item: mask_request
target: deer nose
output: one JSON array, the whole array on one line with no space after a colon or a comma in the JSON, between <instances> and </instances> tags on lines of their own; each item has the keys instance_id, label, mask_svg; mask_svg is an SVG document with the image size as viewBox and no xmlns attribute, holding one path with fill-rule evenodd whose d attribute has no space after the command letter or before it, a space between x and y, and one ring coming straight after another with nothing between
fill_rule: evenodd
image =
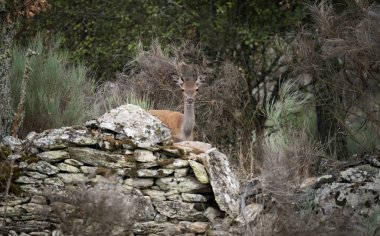
<instances>
[{"instance_id":1,"label":"deer nose","mask_svg":"<svg viewBox=\"0 0 380 236\"><path fill-rule=\"evenodd\" d=\"M187 101L188 104L193 104L194 100L193 98L188 98Z\"/></svg>"}]
</instances>

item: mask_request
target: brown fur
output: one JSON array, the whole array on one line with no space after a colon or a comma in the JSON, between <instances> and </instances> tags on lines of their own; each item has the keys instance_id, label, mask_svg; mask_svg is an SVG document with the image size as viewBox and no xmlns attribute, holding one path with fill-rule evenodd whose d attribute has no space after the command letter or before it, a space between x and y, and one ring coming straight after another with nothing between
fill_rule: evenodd
<instances>
[{"instance_id":1,"label":"brown fur","mask_svg":"<svg viewBox=\"0 0 380 236\"><path fill-rule=\"evenodd\" d=\"M182 136L181 138L182 128L182 124L184 119L184 115L182 113L174 111L166 110L149 110L148 112L153 115L157 117L161 122L171 130L172 135L173 139L175 142L184 140Z\"/></svg>"}]
</instances>

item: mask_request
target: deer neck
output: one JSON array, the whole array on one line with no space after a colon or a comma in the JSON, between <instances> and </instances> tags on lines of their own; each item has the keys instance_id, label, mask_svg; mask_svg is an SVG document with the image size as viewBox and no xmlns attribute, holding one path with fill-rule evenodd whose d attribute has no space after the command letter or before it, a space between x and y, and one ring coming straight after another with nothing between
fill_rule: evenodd
<instances>
[{"instance_id":1,"label":"deer neck","mask_svg":"<svg viewBox=\"0 0 380 236\"><path fill-rule=\"evenodd\" d=\"M195 117L194 108L194 104L188 105L185 101L184 110L184 123L183 121L182 127L183 133L186 139L186 140L190 140L192 137L193 130L195 125Z\"/></svg>"}]
</instances>

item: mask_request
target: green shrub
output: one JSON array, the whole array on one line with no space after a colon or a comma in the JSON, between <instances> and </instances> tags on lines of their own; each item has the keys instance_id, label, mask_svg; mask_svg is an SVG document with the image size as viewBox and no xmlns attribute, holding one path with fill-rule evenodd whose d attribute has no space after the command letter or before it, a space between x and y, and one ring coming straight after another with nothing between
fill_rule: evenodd
<instances>
[{"instance_id":1,"label":"green shrub","mask_svg":"<svg viewBox=\"0 0 380 236\"><path fill-rule=\"evenodd\" d=\"M86 76L87 70L82 64L73 65L69 63L68 56L68 52L60 49L60 44L59 39L54 39L51 44L44 45L41 37L38 35L25 49L17 46L13 49L12 56L13 61L11 71L11 83L13 106L14 110L19 103L20 91L20 86L24 71L27 66L31 68L26 89L25 114L21 129L19 131L19 136L24 136L31 131L41 131L50 128L55 128L64 126L80 124L87 119L89 101L94 89L94 85ZM27 57L26 54L28 50L36 53L36 55Z\"/></svg>"}]
</instances>

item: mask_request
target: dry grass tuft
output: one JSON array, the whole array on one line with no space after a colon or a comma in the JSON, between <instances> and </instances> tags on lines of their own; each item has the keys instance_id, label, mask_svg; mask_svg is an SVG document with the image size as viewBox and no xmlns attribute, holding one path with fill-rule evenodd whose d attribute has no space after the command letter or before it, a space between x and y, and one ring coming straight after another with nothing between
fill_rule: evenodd
<instances>
[{"instance_id":1,"label":"dry grass tuft","mask_svg":"<svg viewBox=\"0 0 380 236\"><path fill-rule=\"evenodd\" d=\"M130 232L132 226L137 219L137 215L141 212L141 205L134 196L132 192L128 192L123 186L116 183L106 183L98 183L92 187L81 186L67 187L64 191L59 193L53 192L46 194L52 208L51 214L49 218L54 218L58 220L60 229L65 235L124 235Z\"/></svg>"}]
</instances>

